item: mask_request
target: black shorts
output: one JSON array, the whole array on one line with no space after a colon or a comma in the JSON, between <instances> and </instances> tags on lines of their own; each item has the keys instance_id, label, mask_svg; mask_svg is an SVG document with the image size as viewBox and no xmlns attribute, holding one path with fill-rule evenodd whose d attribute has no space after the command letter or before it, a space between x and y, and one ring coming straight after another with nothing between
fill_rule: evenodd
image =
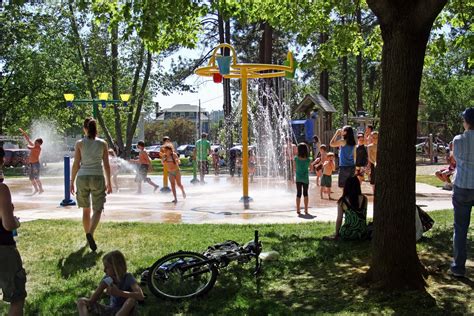
<instances>
[{"instance_id":1,"label":"black shorts","mask_svg":"<svg viewBox=\"0 0 474 316\"><path fill-rule=\"evenodd\" d=\"M340 166L339 169L338 186L341 188L343 188L348 178L354 176L355 172L355 166Z\"/></svg>"}]
</instances>

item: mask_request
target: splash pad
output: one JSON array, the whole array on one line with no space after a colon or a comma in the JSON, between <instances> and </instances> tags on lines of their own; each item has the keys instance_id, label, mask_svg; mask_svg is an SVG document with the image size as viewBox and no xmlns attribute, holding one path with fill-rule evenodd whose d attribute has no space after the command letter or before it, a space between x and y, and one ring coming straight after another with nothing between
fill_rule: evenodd
<instances>
[{"instance_id":1,"label":"splash pad","mask_svg":"<svg viewBox=\"0 0 474 316\"><path fill-rule=\"evenodd\" d=\"M249 195L249 181L248 164L249 160L248 149L249 144L248 129L248 79L272 78L283 77L293 77L295 70L295 63L291 52L288 52L287 59L287 65L260 64L244 63L237 63L237 57L234 47L228 44L219 44L214 50L207 66L199 68L194 72L199 76L212 77L215 82L220 82L220 76L226 79L241 79L241 101L242 123L242 188L243 194L240 200L244 203L244 208L248 210L250 202L254 200ZM218 54L218 49L228 49L232 52L230 56L222 56Z\"/></svg>"}]
</instances>

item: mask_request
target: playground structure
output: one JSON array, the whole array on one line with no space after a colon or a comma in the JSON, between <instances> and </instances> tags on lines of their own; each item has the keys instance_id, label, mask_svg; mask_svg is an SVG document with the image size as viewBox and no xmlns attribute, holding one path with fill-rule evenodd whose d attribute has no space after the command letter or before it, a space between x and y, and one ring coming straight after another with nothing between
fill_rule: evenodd
<instances>
[{"instance_id":1,"label":"playground structure","mask_svg":"<svg viewBox=\"0 0 474 316\"><path fill-rule=\"evenodd\" d=\"M416 146L417 162L433 164L437 163L441 160L445 161L445 159L449 153L448 145L450 137L446 123L433 121L418 121L417 126L417 139Z\"/></svg>"},{"instance_id":2,"label":"playground structure","mask_svg":"<svg viewBox=\"0 0 474 316\"><path fill-rule=\"evenodd\" d=\"M223 78L230 79L241 79L242 127L242 173L243 179L242 183L243 189L243 195L241 199L244 203L244 207L248 209L251 199L249 195L248 162L248 148L249 144L248 131L248 115L247 111L248 97L248 79L270 78L281 77L294 78L295 64L292 53L288 51L286 65L260 64L245 63L241 64L237 64L237 57L234 47L228 44L221 44L214 48L212 55L207 66L199 68L194 72L200 76L213 77L214 82L219 83ZM231 56L222 56L218 54L218 50L228 48L231 52Z\"/></svg>"},{"instance_id":3,"label":"playground structure","mask_svg":"<svg viewBox=\"0 0 474 316\"><path fill-rule=\"evenodd\" d=\"M130 98L131 94L120 94L121 100L108 100L110 94L106 92L99 92L99 99L89 99L75 100L75 97L73 93L64 93L64 98L68 107L72 107L75 104L92 104L93 116L95 118L97 118L98 112L98 105L101 104L102 108L106 108L108 104L114 104L114 105L122 103L124 107L126 107Z\"/></svg>"},{"instance_id":4,"label":"playground structure","mask_svg":"<svg viewBox=\"0 0 474 316\"><path fill-rule=\"evenodd\" d=\"M300 141L305 141L311 144L313 135L317 135L321 144L329 144L330 140L335 132L332 125L332 116L336 111L335 107L323 96L319 94L307 94L296 107L294 111L296 113L304 113L305 119L304 121L305 127L309 125L312 126L312 131L305 128L305 139Z\"/></svg>"}]
</instances>

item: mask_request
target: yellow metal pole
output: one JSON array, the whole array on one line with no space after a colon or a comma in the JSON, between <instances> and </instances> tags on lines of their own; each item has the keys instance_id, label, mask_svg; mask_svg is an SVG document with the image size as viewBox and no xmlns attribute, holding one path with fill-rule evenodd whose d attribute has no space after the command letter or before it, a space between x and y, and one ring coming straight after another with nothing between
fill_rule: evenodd
<instances>
[{"instance_id":1,"label":"yellow metal pole","mask_svg":"<svg viewBox=\"0 0 474 316\"><path fill-rule=\"evenodd\" d=\"M163 187L168 187L168 172L166 164L163 164Z\"/></svg>"},{"instance_id":2,"label":"yellow metal pole","mask_svg":"<svg viewBox=\"0 0 474 316\"><path fill-rule=\"evenodd\" d=\"M248 121L247 106L248 98L247 94L248 90L247 83L247 68L243 67L241 71L241 81L242 103L242 157L242 164L243 186L243 199L244 203L248 202L249 197L248 188Z\"/></svg>"}]
</instances>

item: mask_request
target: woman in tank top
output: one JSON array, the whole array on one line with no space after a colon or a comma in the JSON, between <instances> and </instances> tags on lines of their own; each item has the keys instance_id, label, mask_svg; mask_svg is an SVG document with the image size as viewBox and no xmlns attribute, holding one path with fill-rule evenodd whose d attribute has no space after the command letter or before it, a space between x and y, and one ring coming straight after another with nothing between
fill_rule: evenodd
<instances>
[{"instance_id":1,"label":"woman in tank top","mask_svg":"<svg viewBox=\"0 0 474 316\"><path fill-rule=\"evenodd\" d=\"M112 193L111 178L110 168L107 143L103 139L97 138L97 128L96 121L91 118L87 118L84 122L83 129L86 136L80 140L76 142L74 162L72 170L71 186L71 194L75 193L74 183L76 179L78 207L83 208L83 225L87 241L92 251L96 251L97 247L93 235L98 224L103 210L106 199L106 194ZM91 218L91 209L92 207L93 213Z\"/></svg>"},{"instance_id":2,"label":"woman in tank top","mask_svg":"<svg viewBox=\"0 0 474 316\"><path fill-rule=\"evenodd\" d=\"M341 129L338 129L331 140L330 145L332 147L339 147L339 168L338 187L343 188L345 183L348 178L354 176L355 172L356 148L356 143L353 130L351 126L345 126Z\"/></svg>"}]
</instances>

